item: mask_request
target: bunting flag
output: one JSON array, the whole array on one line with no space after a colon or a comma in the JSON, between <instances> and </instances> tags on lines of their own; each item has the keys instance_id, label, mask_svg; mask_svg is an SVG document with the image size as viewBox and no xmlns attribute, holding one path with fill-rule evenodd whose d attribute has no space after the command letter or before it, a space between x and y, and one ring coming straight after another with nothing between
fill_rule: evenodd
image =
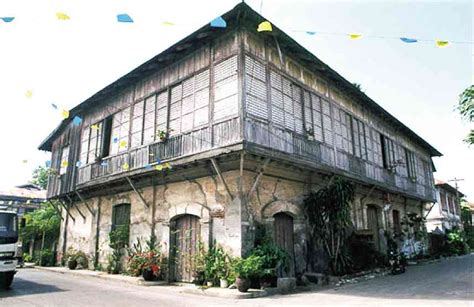
<instances>
[{"instance_id":1,"label":"bunting flag","mask_svg":"<svg viewBox=\"0 0 474 307\"><path fill-rule=\"evenodd\" d=\"M305 32L309 35L314 35L317 33L313 31L307 31Z\"/></svg>"},{"instance_id":2,"label":"bunting flag","mask_svg":"<svg viewBox=\"0 0 474 307\"><path fill-rule=\"evenodd\" d=\"M156 170L161 171L163 170L163 165L159 164L160 165L156 165L155 168Z\"/></svg>"},{"instance_id":3,"label":"bunting flag","mask_svg":"<svg viewBox=\"0 0 474 307\"><path fill-rule=\"evenodd\" d=\"M120 148L124 148L127 147L127 141L123 140L121 142L120 140L119 146Z\"/></svg>"},{"instance_id":4,"label":"bunting flag","mask_svg":"<svg viewBox=\"0 0 474 307\"><path fill-rule=\"evenodd\" d=\"M57 110L58 108L58 106L56 104L52 103L51 104L51 105L53 108Z\"/></svg>"},{"instance_id":5,"label":"bunting flag","mask_svg":"<svg viewBox=\"0 0 474 307\"><path fill-rule=\"evenodd\" d=\"M272 30L272 26L270 22L266 21L259 23L257 30L259 32L271 32Z\"/></svg>"},{"instance_id":6,"label":"bunting flag","mask_svg":"<svg viewBox=\"0 0 474 307\"><path fill-rule=\"evenodd\" d=\"M69 117L70 114L68 110L62 110L61 114L63 118L64 119L70 118Z\"/></svg>"},{"instance_id":7,"label":"bunting flag","mask_svg":"<svg viewBox=\"0 0 474 307\"><path fill-rule=\"evenodd\" d=\"M158 158L157 160L156 158L156 163L159 164L161 164L161 160Z\"/></svg>"},{"instance_id":8,"label":"bunting flag","mask_svg":"<svg viewBox=\"0 0 474 307\"><path fill-rule=\"evenodd\" d=\"M45 160L45 167L49 168L50 166L51 168L51 160L47 160L46 162Z\"/></svg>"},{"instance_id":9,"label":"bunting flag","mask_svg":"<svg viewBox=\"0 0 474 307\"><path fill-rule=\"evenodd\" d=\"M81 167L82 163L81 161L77 161L75 165L77 167Z\"/></svg>"},{"instance_id":10,"label":"bunting flag","mask_svg":"<svg viewBox=\"0 0 474 307\"><path fill-rule=\"evenodd\" d=\"M89 127L94 130L99 130L99 125L97 124L93 124Z\"/></svg>"},{"instance_id":11,"label":"bunting flag","mask_svg":"<svg viewBox=\"0 0 474 307\"><path fill-rule=\"evenodd\" d=\"M225 28L227 27L227 23L226 22L223 18L219 16L220 17L218 17L210 22L210 26L212 27L219 28Z\"/></svg>"},{"instance_id":12,"label":"bunting flag","mask_svg":"<svg viewBox=\"0 0 474 307\"><path fill-rule=\"evenodd\" d=\"M56 15L57 19L60 20L70 20L70 18L66 13L62 12L57 12Z\"/></svg>"},{"instance_id":13,"label":"bunting flag","mask_svg":"<svg viewBox=\"0 0 474 307\"><path fill-rule=\"evenodd\" d=\"M172 168L170 163L168 162L167 161L164 165L165 168L171 169Z\"/></svg>"},{"instance_id":14,"label":"bunting flag","mask_svg":"<svg viewBox=\"0 0 474 307\"><path fill-rule=\"evenodd\" d=\"M117 21L119 22L128 23L132 23L134 22L132 18L127 14L118 14L117 17Z\"/></svg>"},{"instance_id":15,"label":"bunting flag","mask_svg":"<svg viewBox=\"0 0 474 307\"><path fill-rule=\"evenodd\" d=\"M435 42L437 47L442 48L448 47L449 46L449 42L448 41L440 40L436 40Z\"/></svg>"},{"instance_id":16,"label":"bunting flag","mask_svg":"<svg viewBox=\"0 0 474 307\"><path fill-rule=\"evenodd\" d=\"M61 167L67 167L68 165L68 161L67 160L63 160L61 163Z\"/></svg>"},{"instance_id":17,"label":"bunting flag","mask_svg":"<svg viewBox=\"0 0 474 307\"><path fill-rule=\"evenodd\" d=\"M125 162L122 166L123 171L124 170L128 170L129 168L129 164Z\"/></svg>"},{"instance_id":18,"label":"bunting flag","mask_svg":"<svg viewBox=\"0 0 474 307\"><path fill-rule=\"evenodd\" d=\"M119 137L118 136L114 136L112 140L113 142L114 143L118 143Z\"/></svg>"},{"instance_id":19,"label":"bunting flag","mask_svg":"<svg viewBox=\"0 0 474 307\"><path fill-rule=\"evenodd\" d=\"M9 23L13 21L15 18L16 17L0 17L0 19L4 21L5 23Z\"/></svg>"},{"instance_id":20,"label":"bunting flag","mask_svg":"<svg viewBox=\"0 0 474 307\"><path fill-rule=\"evenodd\" d=\"M25 92L25 96L28 98L30 98L34 95L33 94L32 90L28 90Z\"/></svg>"},{"instance_id":21,"label":"bunting flag","mask_svg":"<svg viewBox=\"0 0 474 307\"><path fill-rule=\"evenodd\" d=\"M348 34L348 35L351 40L357 40L361 38L362 38L362 34L355 33L352 33Z\"/></svg>"},{"instance_id":22,"label":"bunting flag","mask_svg":"<svg viewBox=\"0 0 474 307\"><path fill-rule=\"evenodd\" d=\"M162 25L165 26L174 26L175 24L175 23L167 21L162 22Z\"/></svg>"},{"instance_id":23,"label":"bunting flag","mask_svg":"<svg viewBox=\"0 0 474 307\"><path fill-rule=\"evenodd\" d=\"M400 37L400 39L402 42L409 43L414 43L418 42L418 40L413 38Z\"/></svg>"},{"instance_id":24,"label":"bunting flag","mask_svg":"<svg viewBox=\"0 0 474 307\"><path fill-rule=\"evenodd\" d=\"M108 161L102 161L100 165L103 166L107 166L108 165Z\"/></svg>"},{"instance_id":25,"label":"bunting flag","mask_svg":"<svg viewBox=\"0 0 474 307\"><path fill-rule=\"evenodd\" d=\"M82 120L79 116L75 116L73 119L72 123L77 126L81 125L82 121Z\"/></svg>"}]
</instances>

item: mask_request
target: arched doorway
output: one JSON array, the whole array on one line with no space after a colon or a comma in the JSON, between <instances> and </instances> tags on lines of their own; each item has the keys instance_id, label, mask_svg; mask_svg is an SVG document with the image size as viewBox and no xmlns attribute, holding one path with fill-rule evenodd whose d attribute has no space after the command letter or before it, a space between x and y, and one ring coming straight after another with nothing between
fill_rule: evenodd
<instances>
[{"instance_id":1,"label":"arched doorway","mask_svg":"<svg viewBox=\"0 0 474 307\"><path fill-rule=\"evenodd\" d=\"M172 220L170 224L170 268L171 280L178 281L189 282L193 282L193 267L192 260L197 251L201 228L198 217L190 214L184 214Z\"/></svg>"},{"instance_id":2,"label":"arched doorway","mask_svg":"<svg viewBox=\"0 0 474 307\"><path fill-rule=\"evenodd\" d=\"M283 271L281 268L278 272L279 277L295 277L294 240L294 227L293 218L289 215L285 213L278 213L273 216L274 218L274 236L275 244L277 245L286 251L289 257L288 262L288 269Z\"/></svg>"},{"instance_id":3,"label":"arched doorway","mask_svg":"<svg viewBox=\"0 0 474 307\"><path fill-rule=\"evenodd\" d=\"M380 225L379 221L380 217L380 210L377 206L373 205L368 205L367 208L367 225L373 236L373 243L376 250L380 250L380 242L379 231Z\"/></svg>"}]
</instances>

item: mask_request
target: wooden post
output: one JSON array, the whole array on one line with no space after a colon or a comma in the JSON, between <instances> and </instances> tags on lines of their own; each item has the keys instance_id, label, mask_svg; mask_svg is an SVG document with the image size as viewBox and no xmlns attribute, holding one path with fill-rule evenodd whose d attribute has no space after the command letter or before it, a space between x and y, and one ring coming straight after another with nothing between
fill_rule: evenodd
<instances>
[{"instance_id":1,"label":"wooden post","mask_svg":"<svg viewBox=\"0 0 474 307\"><path fill-rule=\"evenodd\" d=\"M72 222L75 222L75 218L70 214L68 206L65 205L63 201L62 203L62 200L58 199L59 202L63 207L66 211L67 215L74 221Z\"/></svg>"},{"instance_id":2,"label":"wooden post","mask_svg":"<svg viewBox=\"0 0 474 307\"><path fill-rule=\"evenodd\" d=\"M76 195L78 196L81 201L82 202L83 202L88 210L91 214L93 216L96 214L93 212L88 204L81 195L78 191L75 191Z\"/></svg>"},{"instance_id":3,"label":"wooden post","mask_svg":"<svg viewBox=\"0 0 474 307\"><path fill-rule=\"evenodd\" d=\"M233 200L233 195L232 195L228 186L222 175L218 166L217 163L214 158L211 158L211 161L214 168L218 176L224 185L229 196L230 196L231 200Z\"/></svg>"},{"instance_id":4,"label":"wooden post","mask_svg":"<svg viewBox=\"0 0 474 307\"><path fill-rule=\"evenodd\" d=\"M100 223L101 203L101 198L99 195L97 206L96 225L95 247L94 260L94 268L96 268L98 267L99 259L99 243L100 227Z\"/></svg>"},{"instance_id":5,"label":"wooden post","mask_svg":"<svg viewBox=\"0 0 474 307\"><path fill-rule=\"evenodd\" d=\"M76 209L83 219L84 223L86 219L85 215L80 211L80 210L76 204L75 208L76 206ZM65 196L67 197L69 201L71 206L73 206L74 203L71 198L67 195Z\"/></svg>"}]
</instances>

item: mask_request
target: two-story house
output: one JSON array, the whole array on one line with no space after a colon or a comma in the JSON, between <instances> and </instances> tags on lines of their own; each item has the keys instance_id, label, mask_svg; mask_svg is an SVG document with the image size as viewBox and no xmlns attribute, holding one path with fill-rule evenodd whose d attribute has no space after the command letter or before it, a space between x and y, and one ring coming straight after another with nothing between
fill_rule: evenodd
<instances>
[{"instance_id":1,"label":"two-story house","mask_svg":"<svg viewBox=\"0 0 474 307\"><path fill-rule=\"evenodd\" d=\"M461 221L461 210L459 200L465 195L450 184L439 180L435 180L436 194L436 201L432 204L429 212L426 218L426 226L428 231L431 232L437 229L443 233L447 230L449 230L455 227L462 229L463 225Z\"/></svg>"},{"instance_id":2,"label":"two-story house","mask_svg":"<svg viewBox=\"0 0 474 307\"><path fill-rule=\"evenodd\" d=\"M306 224L301 201L309 191L325 186L333 176L341 176L356 183L356 197L352 207L352 219L356 229L372 238L380 250L384 251L383 229L400 229L401 218L408 212L422 213L423 206L434 199L432 156L441 156L438 151L349 82L275 26L271 32L258 32L257 27L265 19L242 2L221 17L228 23L224 29L206 25L100 91L70 111L70 118L63 121L38 148L52 152L52 164L58 174L49 178L48 197L63 201L64 220L61 230L60 249L64 252L71 246L92 254L96 263L105 263L109 252L108 232L117 225L130 224L130 242L155 234L169 256L171 280L191 281L190 271L184 268L182 255L194 252L196 241L217 242L234 255L242 255L253 246L256 230L262 229L291 255L290 275L312 269L306 265ZM78 126L73 123L75 115L83 120Z\"/></svg>"}]
</instances>

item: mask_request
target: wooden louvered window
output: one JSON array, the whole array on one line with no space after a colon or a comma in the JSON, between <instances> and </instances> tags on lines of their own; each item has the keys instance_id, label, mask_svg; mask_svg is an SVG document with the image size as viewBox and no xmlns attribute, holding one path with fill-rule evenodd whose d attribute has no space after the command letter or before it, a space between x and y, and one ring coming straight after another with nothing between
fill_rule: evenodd
<instances>
[{"instance_id":1,"label":"wooden louvered window","mask_svg":"<svg viewBox=\"0 0 474 307\"><path fill-rule=\"evenodd\" d=\"M446 198L446 194L444 192L440 192L440 200L442 211L448 212L448 208Z\"/></svg>"},{"instance_id":2,"label":"wooden louvered window","mask_svg":"<svg viewBox=\"0 0 474 307\"><path fill-rule=\"evenodd\" d=\"M360 120L353 117L352 118L352 132L354 148L354 155L359 158L367 160L367 154L366 135L365 124Z\"/></svg>"},{"instance_id":3,"label":"wooden louvered window","mask_svg":"<svg viewBox=\"0 0 474 307\"><path fill-rule=\"evenodd\" d=\"M405 161L407 170L407 174L410 179L414 181L416 181L417 176L416 167L415 157L414 153L409 150L405 148Z\"/></svg>"},{"instance_id":4,"label":"wooden louvered window","mask_svg":"<svg viewBox=\"0 0 474 307\"><path fill-rule=\"evenodd\" d=\"M322 114L321 109L321 103L320 98L316 95L305 90L303 98L304 98L304 109L305 125L306 133L313 136L316 141L322 142L324 141L323 134Z\"/></svg>"},{"instance_id":5,"label":"wooden louvered window","mask_svg":"<svg viewBox=\"0 0 474 307\"><path fill-rule=\"evenodd\" d=\"M246 83L245 81L246 89L246 110L247 114L266 120L268 120L267 94L266 85L266 70L265 65L254 59L246 55L245 60Z\"/></svg>"},{"instance_id":6,"label":"wooden louvered window","mask_svg":"<svg viewBox=\"0 0 474 307\"><path fill-rule=\"evenodd\" d=\"M216 121L230 117L238 114L238 91L237 56L234 56L214 66L213 83L214 81L214 100L213 119Z\"/></svg>"},{"instance_id":7,"label":"wooden louvered window","mask_svg":"<svg viewBox=\"0 0 474 307\"><path fill-rule=\"evenodd\" d=\"M168 91L165 91L158 94L156 98L156 121L155 140L160 141L160 136L166 136L168 129Z\"/></svg>"},{"instance_id":8,"label":"wooden louvered window","mask_svg":"<svg viewBox=\"0 0 474 307\"><path fill-rule=\"evenodd\" d=\"M395 157L394 142L389 138L381 134L380 135L380 139L382 150L383 167L391 171L395 171L396 161Z\"/></svg>"}]
</instances>

